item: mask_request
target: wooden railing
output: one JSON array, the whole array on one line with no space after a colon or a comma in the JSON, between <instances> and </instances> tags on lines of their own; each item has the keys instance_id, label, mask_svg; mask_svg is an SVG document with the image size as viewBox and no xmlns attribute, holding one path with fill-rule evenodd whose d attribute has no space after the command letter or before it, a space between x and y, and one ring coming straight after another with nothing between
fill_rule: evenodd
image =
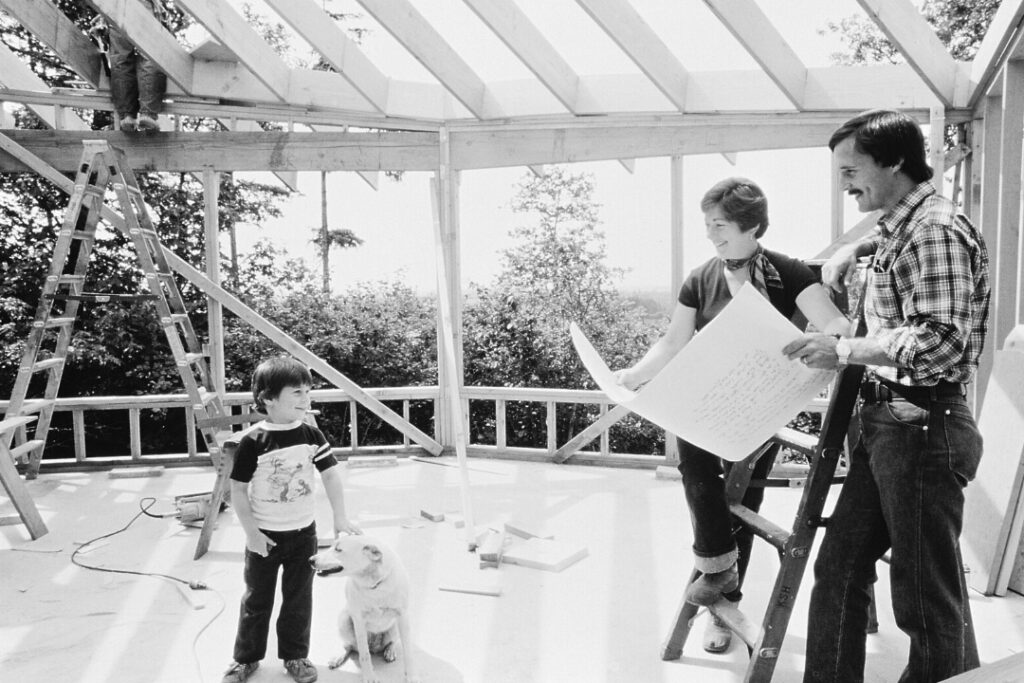
<instances>
[{"instance_id":1,"label":"wooden railing","mask_svg":"<svg viewBox=\"0 0 1024 683\"><path fill-rule=\"evenodd\" d=\"M74 458L43 457L42 469L107 467L135 464L163 464L172 465L207 464L211 461L199 437L187 396L169 395L58 398L55 413L71 413ZM596 406L601 416L613 405L601 391L467 386L463 392L463 411L485 409L494 414L493 443L471 437L466 453L477 457L543 461L551 461L559 445L556 430L558 405ZM393 443L367 445L360 442L359 416L371 414L360 407L356 401L339 388L312 391L314 406L326 411L343 403L348 403L348 444L334 449L341 457L376 454L425 455L423 448L397 432ZM86 426L88 413L98 411L123 411L127 419L128 439L123 452L112 455L91 456ZM184 438L173 439L186 444L185 452L143 452L142 417L144 411L182 411ZM507 419L508 404L513 403L543 403L546 433L544 447L510 446ZM664 455L612 453L608 429L597 437L598 450L581 450L572 456L572 463L611 466L653 468L665 462ZM439 392L436 386L365 389L369 395L383 402L401 403L400 414L408 420L413 402L430 402L435 416ZM246 392L228 392L223 402L235 413L246 412L251 404L251 395ZM807 409L822 412L827 403L818 398ZM7 401L0 401L0 411L6 411Z\"/></svg>"}]
</instances>

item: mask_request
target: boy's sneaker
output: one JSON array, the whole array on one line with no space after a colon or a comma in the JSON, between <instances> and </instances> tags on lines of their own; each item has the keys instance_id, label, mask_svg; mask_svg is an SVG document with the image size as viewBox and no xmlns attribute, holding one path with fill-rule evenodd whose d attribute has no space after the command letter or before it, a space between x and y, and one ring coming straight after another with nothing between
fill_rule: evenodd
<instances>
[{"instance_id":1,"label":"boy's sneaker","mask_svg":"<svg viewBox=\"0 0 1024 683\"><path fill-rule=\"evenodd\" d=\"M284 666L287 671L297 683L312 683L317 680L318 674L316 669L309 659L305 658L298 659L284 660Z\"/></svg>"},{"instance_id":2,"label":"boy's sneaker","mask_svg":"<svg viewBox=\"0 0 1024 683\"><path fill-rule=\"evenodd\" d=\"M222 679L222 683L242 683L248 679L255 671L259 667L259 662L255 662L243 664L233 661Z\"/></svg>"},{"instance_id":3,"label":"boy's sneaker","mask_svg":"<svg viewBox=\"0 0 1024 683\"><path fill-rule=\"evenodd\" d=\"M132 133L138 131L138 120L133 116L126 116L121 118L120 125L120 131L128 133Z\"/></svg>"},{"instance_id":4,"label":"boy's sneaker","mask_svg":"<svg viewBox=\"0 0 1024 683\"><path fill-rule=\"evenodd\" d=\"M143 113L139 115L137 126L138 130L145 133L156 132L160 130L159 124L156 118L148 114Z\"/></svg>"}]
</instances>

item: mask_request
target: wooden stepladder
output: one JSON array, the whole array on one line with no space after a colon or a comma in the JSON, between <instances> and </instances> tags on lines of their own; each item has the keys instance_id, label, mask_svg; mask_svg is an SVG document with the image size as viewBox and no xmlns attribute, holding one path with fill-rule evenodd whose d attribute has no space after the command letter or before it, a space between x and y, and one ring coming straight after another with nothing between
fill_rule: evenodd
<instances>
[{"instance_id":1,"label":"wooden stepladder","mask_svg":"<svg viewBox=\"0 0 1024 683\"><path fill-rule=\"evenodd\" d=\"M743 681L759 683L771 681L816 532L826 522L821 515L844 448L864 369L859 366L848 366L841 371L834 386L818 440L787 428L778 432L771 441L785 445L807 455L811 463L801 499L791 530L784 529L742 505L741 501L749 485L754 464L766 449L762 449L733 467L726 482L726 492L733 517L779 551L781 566L760 627L724 598L707 609L719 618L747 644L751 658ZM678 660L699 609L684 598L681 602L672 628L662 647L662 660ZM700 575L695 571L690 575L690 583Z\"/></svg>"},{"instance_id":2,"label":"wooden stepladder","mask_svg":"<svg viewBox=\"0 0 1024 683\"><path fill-rule=\"evenodd\" d=\"M60 232L5 417L4 422L35 416L36 422L32 440L23 433L14 436L23 443L11 451L27 458L26 478L34 478L38 472L79 307L82 302L103 302L144 298L153 301L193 411L215 465L219 465L220 447L215 429L202 426L210 419L227 415L220 395L212 389L210 370L154 226L145 207L143 195L122 151L101 140L86 140L74 184L74 188ZM111 294L85 291L89 265L105 195L112 189L123 213L126 234L131 237L148 294ZM15 429L4 431L0 444L6 448L11 443L12 432L25 432L24 422Z\"/></svg>"}]
</instances>

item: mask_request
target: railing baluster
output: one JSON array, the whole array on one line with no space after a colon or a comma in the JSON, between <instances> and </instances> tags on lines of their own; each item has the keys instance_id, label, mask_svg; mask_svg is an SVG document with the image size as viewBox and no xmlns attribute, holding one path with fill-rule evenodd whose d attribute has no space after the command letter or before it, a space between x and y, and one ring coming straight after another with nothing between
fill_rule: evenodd
<instances>
[{"instance_id":1,"label":"railing baluster","mask_svg":"<svg viewBox=\"0 0 1024 683\"><path fill-rule=\"evenodd\" d=\"M557 448L556 439L557 420L556 419L556 403L553 401L546 401L547 449L548 453L553 454Z\"/></svg>"},{"instance_id":2,"label":"railing baluster","mask_svg":"<svg viewBox=\"0 0 1024 683\"><path fill-rule=\"evenodd\" d=\"M499 454L505 452L507 448L506 417L506 400L502 399L495 399L495 405L496 449Z\"/></svg>"},{"instance_id":3,"label":"railing baluster","mask_svg":"<svg viewBox=\"0 0 1024 683\"><path fill-rule=\"evenodd\" d=\"M195 416L191 407L185 407L186 439L189 459L193 459L198 457L198 451L196 434L197 428L195 422Z\"/></svg>"},{"instance_id":4,"label":"railing baluster","mask_svg":"<svg viewBox=\"0 0 1024 683\"><path fill-rule=\"evenodd\" d=\"M132 407L129 411L130 450L132 461L139 461L141 458L141 440L140 417L140 410Z\"/></svg>"},{"instance_id":5,"label":"railing baluster","mask_svg":"<svg viewBox=\"0 0 1024 683\"><path fill-rule=\"evenodd\" d=\"M610 428L602 431L600 438L600 453L602 456L606 456L610 455ZM608 412L609 404L606 402L600 402L600 410L599 417L603 416Z\"/></svg>"},{"instance_id":6,"label":"railing baluster","mask_svg":"<svg viewBox=\"0 0 1024 683\"><path fill-rule=\"evenodd\" d=\"M410 421L410 402L407 398L402 401L402 416L405 421ZM410 444L410 440L407 434L403 432L402 435L402 444L404 448L408 449Z\"/></svg>"},{"instance_id":7,"label":"railing baluster","mask_svg":"<svg viewBox=\"0 0 1024 683\"><path fill-rule=\"evenodd\" d=\"M86 458L86 445L84 415L84 409L77 409L72 411L74 449L76 462L84 462Z\"/></svg>"},{"instance_id":8,"label":"railing baluster","mask_svg":"<svg viewBox=\"0 0 1024 683\"><path fill-rule=\"evenodd\" d=\"M350 429L351 441L350 448L354 454L358 448L358 432L357 409L356 410L357 402L353 400L349 401L350 407Z\"/></svg>"}]
</instances>

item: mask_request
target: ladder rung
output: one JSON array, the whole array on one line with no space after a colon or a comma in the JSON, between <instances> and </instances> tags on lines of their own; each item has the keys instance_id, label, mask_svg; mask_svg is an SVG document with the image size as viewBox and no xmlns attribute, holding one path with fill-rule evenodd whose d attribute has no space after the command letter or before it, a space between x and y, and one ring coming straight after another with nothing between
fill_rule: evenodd
<instances>
[{"instance_id":1,"label":"ladder rung","mask_svg":"<svg viewBox=\"0 0 1024 683\"><path fill-rule=\"evenodd\" d=\"M65 357L53 357L36 363L32 368L32 372L39 372L63 365L65 361Z\"/></svg>"},{"instance_id":2,"label":"ladder rung","mask_svg":"<svg viewBox=\"0 0 1024 683\"><path fill-rule=\"evenodd\" d=\"M85 275L73 274L61 274L55 278L58 285L62 285L66 284L71 285L84 283L85 279Z\"/></svg>"},{"instance_id":3,"label":"ladder rung","mask_svg":"<svg viewBox=\"0 0 1024 683\"><path fill-rule=\"evenodd\" d=\"M70 317L59 317L55 318L51 318L46 321L44 328L49 329L66 326L70 326L74 324L76 318Z\"/></svg>"},{"instance_id":4,"label":"ladder rung","mask_svg":"<svg viewBox=\"0 0 1024 683\"><path fill-rule=\"evenodd\" d=\"M92 241L95 239L95 235L89 232L78 230L74 230L71 234L72 239L83 241Z\"/></svg>"},{"instance_id":5,"label":"ladder rung","mask_svg":"<svg viewBox=\"0 0 1024 683\"><path fill-rule=\"evenodd\" d=\"M56 301L77 301L99 303L104 303L124 301L151 300L159 298L154 294L128 294L94 293L70 294L56 293L58 294L48 295L45 298Z\"/></svg>"},{"instance_id":6,"label":"ladder rung","mask_svg":"<svg viewBox=\"0 0 1024 683\"><path fill-rule=\"evenodd\" d=\"M742 504L734 503L729 506L730 512L754 533L762 538L782 552L791 535L790 531L781 527L751 510Z\"/></svg>"},{"instance_id":7,"label":"ladder rung","mask_svg":"<svg viewBox=\"0 0 1024 683\"><path fill-rule=\"evenodd\" d=\"M819 441L818 437L790 428L782 428L772 437L772 441L774 441L809 456L813 456L815 454Z\"/></svg>"},{"instance_id":8,"label":"ladder rung","mask_svg":"<svg viewBox=\"0 0 1024 683\"><path fill-rule=\"evenodd\" d=\"M170 316L172 322L180 324L189 322L189 315L186 313L177 313Z\"/></svg>"},{"instance_id":9,"label":"ladder rung","mask_svg":"<svg viewBox=\"0 0 1024 683\"><path fill-rule=\"evenodd\" d=\"M36 420L35 416L20 415L15 417L6 418L0 422L0 434L5 434L10 431L26 425Z\"/></svg>"},{"instance_id":10,"label":"ladder rung","mask_svg":"<svg viewBox=\"0 0 1024 683\"><path fill-rule=\"evenodd\" d=\"M726 599L722 599L709 607L709 611L724 622L749 648L753 648L760 636L760 626L750 620L736 607L734 603Z\"/></svg>"},{"instance_id":11,"label":"ladder rung","mask_svg":"<svg viewBox=\"0 0 1024 683\"><path fill-rule=\"evenodd\" d=\"M191 352L185 354L184 361L187 364L194 364L204 360L206 356L202 353Z\"/></svg>"},{"instance_id":12,"label":"ladder rung","mask_svg":"<svg viewBox=\"0 0 1024 683\"><path fill-rule=\"evenodd\" d=\"M35 440L30 440L16 447L10 449L10 453L14 458L16 460L23 456L41 448L45 445L45 440L39 439L33 439Z\"/></svg>"},{"instance_id":13,"label":"ladder rung","mask_svg":"<svg viewBox=\"0 0 1024 683\"><path fill-rule=\"evenodd\" d=\"M200 410L204 408L219 396L216 392L211 392L202 387L199 387L198 392L200 399L200 404L194 405L193 410Z\"/></svg>"}]
</instances>

